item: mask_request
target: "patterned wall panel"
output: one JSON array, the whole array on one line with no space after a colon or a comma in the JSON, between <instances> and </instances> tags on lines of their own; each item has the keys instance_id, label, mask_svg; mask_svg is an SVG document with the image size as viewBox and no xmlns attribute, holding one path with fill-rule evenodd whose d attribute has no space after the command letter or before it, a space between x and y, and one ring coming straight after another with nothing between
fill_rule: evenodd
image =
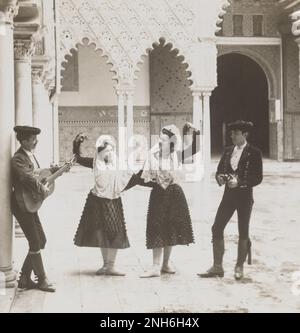
<instances>
[{"instance_id":1,"label":"patterned wall panel","mask_svg":"<svg viewBox=\"0 0 300 333\"><path fill-rule=\"evenodd\" d=\"M300 160L300 114L294 113L286 113L284 117L284 159L287 160Z\"/></svg>"},{"instance_id":2,"label":"patterned wall panel","mask_svg":"<svg viewBox=\"0 0 300 333\"><path fill-rule=\"evenodd\" d=\"M284 86L284 137L285 145L284 158L287 159L300 159L300 136L299 132L300 130L299 126L300 116L300 93L298 72L299 66L299 51L297 45L291 36L285 36L283 42L283 46Z\"/></svg>"},{"instance_id":3,"label":"patterned wall panel","mask_svg":"<svg viewBox=\"0 0 300 333\"><path fill-rule=\"evenodd\" d=\"M285 96L285 107L288 112L300 112L300 97L299 78L298 74L299 66L299 50L297 44L292 36L285 36L283 43L284 59L283 57L284 67L284 74Z\"/></svg>"},{"instance_id":4,"label":"patterned wall panel","mask_svg":"<svg viewBox=\"0 0 300 333\"><path fill-rule=\"evenodd\" d=\"M276 160L278 157L278 153L277 144L278 146L277 139L277 123L271 123L270 126L270 158Z\"/></svg>"},{"instance_id":5,"label":"patterned wall panel","mask_svg":"<svg viewBox=\"0 0 300 333\"><path fill-rule=\"evenodd\" d=\"M114 107L101 106L97 107L59 107L59 129L60 151L60 160L63 161L70 159L72 155L72 142L74 138L79 132L83 132L87 134L89 138L87 142L84 145L82 151L84 155L93 157L94 151L94 145L98 137L103 134L113 135L117 143L118 137L118 129L117 106ZM135 107L134 112L134 128L135 134L142 134L149 138L150 134L149 107Z\"/></svg>"},{"instance_id":6,"label":"patterned wall panel","mask_svg":"<svg viewBox=\"0 0 300 333\"><path fill-rule=\"evenodd\" d=\"M226 10L227 12L224 16L223 28L221 34L228 37L233 36L233 15L244 15L243 24L243 35L246 37L253 36L253 24L255 15L263 15L262 27L263 32L263 36L268 37L279 37L278 28L277 29L279 16L280 14L277 6L275 6L275 0L263 0L254 2L253 0L241 0L237 1L231 0L231 6Z\"/></svg>"},{"instance_id":7,"label":"patterned wall panel","mask_svg":"<svg viewBox=\"0 0 300 333\"><path fill-rule=\"evenodd\" d=\"M150 90L151 118L151 134L155 135L159 133L161 128L165 125L172 123L176 124L178 127L182 127L186 120L192 121L193 98L190 88L189 74L186 70L187 66L182 61L182 57L176 57L176 52L170 52L169 48L161 46L155 48L150 55Z\"/></svg>"}]
</instances>

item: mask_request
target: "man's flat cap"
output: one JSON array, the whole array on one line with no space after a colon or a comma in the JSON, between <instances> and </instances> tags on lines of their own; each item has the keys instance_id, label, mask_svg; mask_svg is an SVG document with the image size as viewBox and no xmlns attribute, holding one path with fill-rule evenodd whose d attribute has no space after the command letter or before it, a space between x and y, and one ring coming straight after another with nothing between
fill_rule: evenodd
<instances>
[{"instance_id":1,"label":"man's flat cap","mask_svg":"<svg viewBox=\"0 0 300 333\"><path fill-rule=\"evenodd\" d=\"M25 126L16 126L15 125L14 130L17 134L24 135L39 135L41 133L41 129L35 127Z\"/></svg>"},{"instance_id":2,"label":"man's flat cap","mask_svg":"<svg viewBox=\"0 0 300 333\"><path fill-rule=\"evenodd\" d=\"M231 130L240 130L244 132L249 132L254 126L252 122L242 121L244 120L240 120L233 122L228 125L228 129Z\"/></svg>"}]
</instances>

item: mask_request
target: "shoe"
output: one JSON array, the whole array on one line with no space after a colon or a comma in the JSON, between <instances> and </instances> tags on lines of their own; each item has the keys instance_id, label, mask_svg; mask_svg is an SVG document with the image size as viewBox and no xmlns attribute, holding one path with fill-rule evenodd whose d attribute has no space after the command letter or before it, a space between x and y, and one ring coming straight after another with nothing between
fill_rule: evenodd
<instances>
[{"instance_id":1,"label":"shoe","mask_svg":"<svg viewBox=\"0 0 300 333\"><path fill-rule=\"evenodd\" d=\"M18 288L23 289L35 289L37 285L36 284L31 278L32 269L32 265L30 255L28 254L25 259L23 264L18 282Z\"/></svg>"},{"instance_id":2,"label":"shoe","mask_svg":"<svg viewBox=\"0 0 300 333\"><path fill-rule=\"evenodd\" d=\"M126 276L126 273L119 271L113 267L108 267L106 270L104 275L111 276Z\"/></svg>"},{"instance_id":3,"label":"shoe","mask_svg":"<svg viewBox=\"0 0 300 333\"><path fill-rule=\"evenodd\" d=\"M240 280L244 278L244 273L243 266L248 256L248 263L250 266L252 262L251 247L251 243L250 239L239 239L238 244L238 252L237 261L234 272L234 276L236 280Z\"/></svg>"},{"instance_id":4,"label":"shoe","mask_svg":"<svg viewBox=\"0 0 300 333\"><path fill-rule=\"evenodd\" d=\"M205 273L198 273L197 275L202 278L213 278L217 277L222 278L224 277L224 271L222 267L223 266L213 266Z\"/></svg>"},{"instance_id":5,"label":"shoe","mask_svg":"<svg viewBox=\"0 0 300 333\"><path fill-rule=\"evenodd\" d=\"M156 266L153 266L148 270L143 273L140 277L141 278L146 278L159 277L161 276L160 267L155 265Z\"/></svg>"},{"instance_id":6,"label":"shoe","mask_svg":"<svg viewBox=\"0 0 300 333\"><path fill-rule=\"evenodd\" d=\"M40 253L36 253L38 254L31 254L30 256L32 264L33 270L37 278L37 289L47 292L54 292L57 290L53 287L52 283L49 282L44 269L42 258Z\"/></svg>"},{"instance_id":7,"label":"shoe","mask_svg":"<svg viewBox=\"0 0 300 333\"><path fill-rule=\"evenodd\" d=\"M162 274L170 274L172 275L176 273L176 271L175 267L168 265L166 266L162 266L161 271Z\"/></svg>"},{"instance_id":8,"label":"shoe","mask_svg":"<svg viewBox=\"0 0 300 333\"><path fill-rule=\"evenodd\" d=\"M244 278L243 266L236 266L235 269L234 276L237 281L238 281Z\"/></svg>"},{"instance_id":9,"label":"shoe","mask_svg":"<svg viewBox=\"0 0 300 333\"><path fill-rule=\"evenodd\" d=\"M53 284L48 281L47 277L46 277L42 279L38 278L37 289L41 290L41 291L53 293L57 290L56 289L53 285Z\"/></svg>"},{"instance_id":10,"label":"shoe","mask_svg":"<svg viewBox=\"0 0 300 333\"><path fill-rule=\"evenodd\" d=\"M107 268L108 267L104 266L100 268L96 273L97 276L101 276L106 275L106 272Z\"/></svg>"},{"instance_id":11,"label":"shoe","mask_svg":"<svg viewBox=\"0 0 300 333\"><path fill-rule=\"evenodd\" d=\"M37 284L29 277L21 273L20 277L18 281L18 288L20 289L24 289L28 290L35 289L37 288Z\"/></svg>"},{"instance_id":12,"label":"shoe","mask_svg":"<svg viewBox=\"0 0 300 333\"><path fill-rule=\"evenodd\" d=\"M224 272L222 264L223 262L223 258L225 250L224 240L220 240L214 239L213 242L213 251L214 263L212 267L206 272L197 274L199 277L204 278L213 278L218 277L223 278L224 276Z\"/></svg>"}]
</instances>

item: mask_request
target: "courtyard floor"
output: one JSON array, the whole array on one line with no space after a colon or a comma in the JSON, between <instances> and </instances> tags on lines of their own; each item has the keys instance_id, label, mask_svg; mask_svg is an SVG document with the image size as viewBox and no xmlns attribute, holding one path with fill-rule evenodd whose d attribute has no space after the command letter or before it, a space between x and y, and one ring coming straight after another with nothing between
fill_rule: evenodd
<instances>
[{"instance_id":1,"label":"courtyard floor","mask_svg":"<svg viewBox=\"0 0 300 333\"><path fill-rule=\"evenodd\" d=\"M233 277L233 272L237 249L237 228L235 215L226 230L225 277L221 279L204 280L197 277L197 272L204 272L211 264L212 258L210 229L223 191L211 178L210 191L201 184L185 183L184 188L191 210L196 243L192 246L174 248L173 261L178 270L174 276L163 276L151 279L140 279L139 275L151 264L151 252L145 249L146 212L150 191L146 188L137 187L124 194L123 200L131 248L118 253L118 266L128 273L126 277L98 277L94 274L101 264L100 250L77 248L73 245L73 239L86 197L94 182L91 171L76 166L57 181L55 194L45 201L40 214L48 239L47 248L43 253L49 278L56 283L57 291L54 295L37 291L21 291L7 290L6 296L0 294L0 312L35 312L39 313L66 312L126 313L133 312L300 312L300 163L279 163L266 160L264 164L265 175L263 184L255 189L255 203L251 223L251 236L253 244L253 266L245 266L246 278L241 282L236 282ZM16 238L14 245L14 267L18 271L27 252L27 246L25 238Z\"/></svg>"}]
</instances>

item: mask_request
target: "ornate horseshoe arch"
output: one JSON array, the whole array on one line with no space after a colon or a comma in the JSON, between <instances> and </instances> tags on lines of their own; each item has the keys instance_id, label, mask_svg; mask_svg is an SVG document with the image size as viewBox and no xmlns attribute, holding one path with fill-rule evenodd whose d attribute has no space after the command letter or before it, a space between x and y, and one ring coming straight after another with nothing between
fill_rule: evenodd
<instances>
[{"instance_id":1,"label":"ornate horseshoe arch","mask_svg":"<svg viewBox=\"0 0 300 333\"><path fill-rule=\"evenodd\" d=\"M133 86L136 78L135 74L139 69L139 65L153 44L163 37L175 48L180 50L179 55L183 55L189 66L189 70L192 74L197 68L195 64L195 47L201 38L214 38L218 29L217 25L222 20L221 16L225 14L225 9L230 3L226 0L217 0L208 2L203 0L190 0L184 4L179 0L133 0L129 1L121 0L86 0L82 1L70 0L59 1L58 13L59 19L60 54L58 62L63 63L66 55L86 38L96 45L96 49L100 49L107 58L107 63L112 65L111 71L115 72L114 79L118 81L117 85Z\"/></svg>"}]
</instances>

